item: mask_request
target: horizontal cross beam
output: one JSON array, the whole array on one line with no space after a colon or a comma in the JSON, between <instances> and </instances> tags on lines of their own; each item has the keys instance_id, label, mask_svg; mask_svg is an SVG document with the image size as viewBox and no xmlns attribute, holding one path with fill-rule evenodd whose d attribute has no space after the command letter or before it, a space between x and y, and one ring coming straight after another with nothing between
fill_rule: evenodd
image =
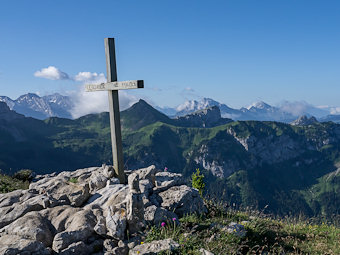
<instances>
[{"instance_id":1,"label":"horizontal cross beam","mask_svg":"<svg viewBox=\"0 0 340 255\"><path fill-rule=\"evenodd\" d=\"M132 80L128 81L118 81L105 83L97 84L89 84L85 85L85 89L87 92L98 91L116 90L129 89L144 88L144 81L142 80Z\"/></svg>"}]
</instances>

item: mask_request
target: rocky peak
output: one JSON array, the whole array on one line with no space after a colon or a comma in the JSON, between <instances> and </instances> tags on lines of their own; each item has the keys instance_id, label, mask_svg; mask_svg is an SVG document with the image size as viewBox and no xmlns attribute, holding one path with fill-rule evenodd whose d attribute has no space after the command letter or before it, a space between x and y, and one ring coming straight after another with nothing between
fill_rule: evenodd
<instances>
[{"instance_id":1,"label":"rocky peak","mask_svg":"<svg viewBox=\"0 0 340 255\"><path fill-rule=\"evenodd\" d=\"M309 118L305 115L304 115L302 116L301 116L297 119L295 121L291 122L291 125L298 126L303 126L312 125L318 123L319 123L315 117L313 116Z\"/></svg>"},{"instance_id":2,"label":"rocky peak","mask_svg":"<svg viewBox=\"0 0 340 255\"><path fill-rule=\"evenodd\" d=\"M175 120L176 124L178 124L182 126L193 127L211 127L219 125L222 125L231 122L231 119L221 118L221 114L220 110L218 106L213 106L208 108L201 110L195 112L181 117L177 117Z\"/></svg>"}]
</instances>

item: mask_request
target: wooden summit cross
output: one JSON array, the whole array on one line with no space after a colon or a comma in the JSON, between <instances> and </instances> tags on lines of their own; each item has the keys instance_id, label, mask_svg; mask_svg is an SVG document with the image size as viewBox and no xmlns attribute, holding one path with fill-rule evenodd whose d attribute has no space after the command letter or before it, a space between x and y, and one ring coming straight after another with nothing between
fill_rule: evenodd
<instances>
[{"instance_id":1,"label":"wooden summit cross","mask_svg":"<svg viewBox=\"0 0 340 255\"><path fill-rule=\"evenodd\" d=\"M118 82L117 79L116 61L115 54L115 45L114 38L105 38L106 68L107 66L107 83L85 85L86 90L87 92L98 91L103 91L107 90L109 97L109 106L110 120L113 164L114 169L121 183L125 183L124 166L122 144L121 131L120 116L119 105L118 90L122 89L126 89L143 88L144 84L143 80L135 80Z\"/></svg>"}]
</instances>

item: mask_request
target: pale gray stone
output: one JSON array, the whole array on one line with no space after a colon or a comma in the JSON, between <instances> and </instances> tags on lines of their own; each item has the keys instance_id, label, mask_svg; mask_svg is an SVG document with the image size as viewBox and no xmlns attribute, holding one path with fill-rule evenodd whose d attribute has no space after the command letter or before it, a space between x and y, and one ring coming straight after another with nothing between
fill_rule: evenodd
<instances>
[{"instance_id":1,"label":"pale gray stone","mask_svg":"<svg viewBox=\"0 0 340 255\"><path fill-rule=\"evenodd\" d=\"M47 255L51 254L50 250L45 248L44 244L40 242L28 239L26 239L16 235L4 235L0 236L0 254L12 255L25 254Z\"/></svg>"},{"instance_id":2,"label":"pale gray stone","mask_svg":"<svg viewBox=\"0 0 340 255\"><path fill-rule=\"evenodd\" d=\"M113 166L102 165L104 166L101 167L103 168L103 172L104 176L108 178L109 179L113 178L115 176L115 172Z\"/></svg>"},{"instance_id":3,"label":"pale gray stone","mask_svg":"<svg viewBox=\"0 0 340 255\"><path fill-rule=\"evenodd\" d=\"M178 216L174 213L167 210L163 208L153 205L146 208L145 211L144 217L147 224L152 225L161 226L159 225L163 222L171 222L175 221L177 225L179 223L178 218Z\"/></svg>"},{"instance_id":4,"label":"pale gray stone","mask_svg":"<svg viewBox=\"0 0 340 255\"><path fill-rule=\"evenodd\" d=\"M135 246L129 253L131 255L138 255L136 254L143 255L152 255L160 253L160 252L173 251L179 247L178 243L171 239L164 239L166 240L153 241L149 243L145 243L140 245Z\"/></svg>"},{"instance_id":5,"label":"pale gray stone","mask_svg":"<svg viewBox=\"0 0 340 255\"><path fill-rule=\"evenodd\" d=\"M105 187L108 180L108 179L103 173L99 172L95 172L91 175L89 183L90 191L92 193L96 191Z\"/></svg>"},{"instance_id":6,"label":"pale gray stone","mask_svg":"<svg viewBox=\"0 0 340 255\"><path fill-rule=\"evenodd\" d=\"M139 181L139 187L140 193L146 194L144 195L147 197L148 197L150 193L151 193L154 186L153 185L151 181L147 179L144 179Z\"/></svg>"},{"instance_id":7,"label":"pale gray stone","mask_svg":"<svg viewBox=\"0 0 340 255\"><path fill-rule=\"evenodd\" d=\"M24 216L27 213L33 211L39 211L45 208L49 205L49 200L47 196L43 195L37 195L27 200L27 201L16 203L10 206L1 207L0 210L0 216L1 214L0 223L0 228L1 228L11 223L20 217Z\"/></svg>"},{"instance_id":8,"label":"pale gray stone","mask_svg":"<svg viewBox=\"0 0 340 255\"><path fill-rule=\"evenodd\" d=\"M9 235L16 235L20 237L37 241L42 242L46 247L51 246L53 239L53 233L51 232L52 226L50 222L46 219L41 216L38 212L31 212L13 222L9 225L0 230L0 231L5 233Z\"/></svg>"},{"instance_id":9,"label":"pale gray stone","mask_svg":"<svg viewBox=\"0 0 340 255\"><path fill-rule=\"evenodd\" d=\"M135 170L134 173L138 174L139 180L150 180L153 185L155 185L155 175L159 170L153 165L150 166L146 168Z\"/></svg>"},{"instance_id":10,"label":"pale gray stone","mask_svg":"<svg viewBox=\"0 0 340 255\"><path fill-rule=\"evenodd\" d=\"M229 225L221 229L223 231L225 231L238 237L242 238L246 236L247 232L244 226L244 225L236 223L237 222L231 222Z\"/></svg>"},{"instance_id":11,"label":"pale gray stone","mask_svg":"<svg viewBox=\"0 0 340 255\"><path fill-rule=\"evenodd\" d=\"M114 185L110 185L103 188L99 190L89 198L84 208L90 209L99 208L105 210L110 206L118 204L123 202L126 198L128 193L128 189L126 185L120 184L116 184Z\"/></svg>"},{"instance_id":12,"label":"pale gray stone","mask_svg":"<svg viewBox=\"0 0 340 255\"><path fill-rule=\"evenodd\" d=\"M94 234L94 228L96 224L96 218L91 210L83 210L78 212L65 222L65 231L59 233L55 235L53 242L52 249L57 252L59 252L65 249L70 245L77 242L86 240Z\"/></svg>"},{"instance_id":13,"label":"pale gray stone","mask_svg":"<svg viewBox=\"0 0 340 255\"><path fill-rule=\"evenodd\" d=\"M13 205L14 203L18 203L20 201L20 197L26 192L22 190L16 190L11 192L3 194L0 194L0 208L3 207L5 207Z\"/></svg>"},{"instance_id":14,"label":"pale gray stone","mask_svg":"<svg viewBox=\"0 0 340 255\"><path fill-rule=\"evenodd\" d=\"M104 239L103 247L104 245L104 250L105 252L109 252L111 251L118 246L118 242L111 239L106 239L105 241Z\"/></svg>"},{"instance_id":15,"label":"pale gray stone","mask_svg":"<svg viewBox=\"0 0 340 255\"><path fill-rule=\"evenodd\" d=\"M135 193L140 193L139 184L139 178L137 173L133 173L128 176L128 184L130 191L130 192Z\"/></svg>"},{"instance_id":16,"label":"pale gray stone","mask_svg":"<svg viewBox=\"0 0 340 255\"><path fill-rule=\"evenodd\" d=\"M124 240L126 227L126 218L127 214L125 209L124 208L120 208L110 207L110 212L106 217L106 221L107 235L119 240L121 239Z\"/></svg>"},{"instance_id":17,"label":"pale gray stone","mask_svg":"<svg viewBox=\"0 0 340 255\"><path fill-rule=\"evenodd\" d=\"M202 248L199 250L201 253L201 255L215 255L213 253L209 251Z\"/></svg>"},{"instance_id":18,"label":"pale gray stone","mask_svg":"<svg viewBox=\"0 0 340 255\"><path fill-rule=\"evenodd\" d=\"M145 225L144 218L144 205L142 197L143 197L142 194L130 193L128 194L127 209L127 214L128 228L130 233L135 233L142 230L143 229Z\"/></svg>"},{"instance_id":19,"label":"pale gray stone","mask_svg":"<svg viewBox=\"0 0 340 255\"><path fill-rule=\"evenodd\" d=\"M155 192L161 192L170 188L174 186L178 186L186 184L185 183L185 181L181 174L168 172L158 172L155 176L155 182L156 186L154 189Z\"/></svg>"},{"instance_id":20,"label":"pale gray stone","mask_svg":"<svg viewBox=\"0 0 340 255\"><path fill-rule=\"evenodd\" d=\"M186 214L197 213L199 214L204 213L208 210L205 207L202 199L199 194L197 190L189 187L185 185L180 186L174 186L167 190L160 193L159 194L162 200L161 206L170 211L175 212L178 216L182 217Z\"/></svg>"}]
</instances>

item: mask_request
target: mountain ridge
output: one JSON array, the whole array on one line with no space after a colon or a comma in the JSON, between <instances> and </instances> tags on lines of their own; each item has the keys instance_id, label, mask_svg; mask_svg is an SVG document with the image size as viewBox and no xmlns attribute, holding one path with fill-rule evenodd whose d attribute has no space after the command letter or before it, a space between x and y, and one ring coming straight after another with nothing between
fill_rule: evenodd
<instances>
[{"instance_id":1,"label":"mountain ridge","mask_svg":"<svg viewBox=\"0 0 340 255\"><path fill-rule=\"evenodd\" d=\"M314 116L320 121L332 121L340 123L340 115L334 115L334 108L320 108L314 107L305 103L302 108L295 112L294 108L295 106L288 102L278 107L270 105L262 101L256 102L246 107L243 107L239 109L234 109L222 103L220 103L210 98L203 98L200 100L188 100L176 107L162 107L154 106L155 109L172 119L178 117L182 117L189 114L215 106L219 107L222 117L237 120L279 121L282 122L289 123L295 120L300 116L305 115L309 117ZM57 117L73 119L71 112L74 106L73 100L70 97L61 95L57 93L41 97L33 93L29 93L19 97L15 101L5 96L0 96L0 101L6 102L10 109L14 110L28 117L33 117L42 120L51 117Z\"/></svg>"},{"instance_id":2,"label":"mountain ridge","mask_svg":"<svg viewBox=\"0 0 340 255\"><path fill-rule=\"evenodd\" d=\"M189 177L194 169L200 168L207 179L207 189L211 196L243 206L262 208L269 204L268 211L282 214L301 211L307 215L322 214L329 216L333 213L337 213L340 206L339 190L340 186L336 162L340 161L340 125L330 122L316 123L306 126L295 126L279 122L235 121L211 127L201 127L205 120L204 113L197 127L189 127L160 113L144 101L121 113L124 158L126 169L136 169L146 165L154 164L161 169L165 167L180 172ZM30 168L39 173L78 169L91 165L112 164L112 158L110 138L109 113L86 115L75 120L63 119L55 117L43 121L25 117L12 120L0 126L0 168L10 173L23 168ZM315 198L311 197L308 191L311 187L317 191ZM330 203L336 205L326 210ZM139 125L138 129L134 127L135 123ZM326 178L331 174L333 178Z\"/></svg>"}]
</instances>

